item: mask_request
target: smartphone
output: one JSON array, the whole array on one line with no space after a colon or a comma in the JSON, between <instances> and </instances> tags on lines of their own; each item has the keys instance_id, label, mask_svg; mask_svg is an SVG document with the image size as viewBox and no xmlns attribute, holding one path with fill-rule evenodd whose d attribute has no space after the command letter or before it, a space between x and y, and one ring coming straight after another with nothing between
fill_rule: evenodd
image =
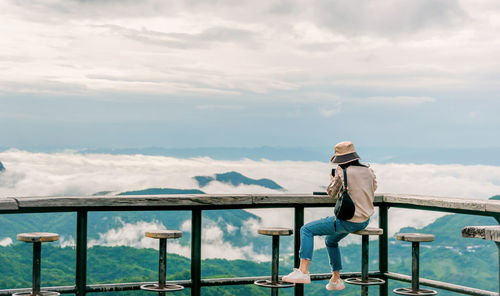
<instances>
[{"instance_id":1,"label":"smartphone","mask_svg":"<svg viewBox=\"0 0 500 296\"><path fill-rule=\"evenodd\" d=\"M335 168L332 168L331 175L334 176L335 176Z\"/></svg>"}]
</instances>

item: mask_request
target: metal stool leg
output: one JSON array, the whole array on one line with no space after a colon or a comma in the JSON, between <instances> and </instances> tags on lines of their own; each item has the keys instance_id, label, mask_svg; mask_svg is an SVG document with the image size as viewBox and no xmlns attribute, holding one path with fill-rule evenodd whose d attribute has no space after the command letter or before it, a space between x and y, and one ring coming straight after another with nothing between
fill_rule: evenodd
<instances>
[{"instance_id":1,"label":"metal stool leg","mask_svg":"<svg viewBox=\"0 0 500 296\"><path fill-rule=\"evenodd\" d=\"M166 278L166 248L167 246L166 239L159 239L159 287L161 288L165 288ZM158 292L158 296L164 296L166 292Z\"/></svg>"},{"instance_id":2,"label":"metal stool leg","mask_svg":"<svg viewBox=\"0 0 500 296\"><path fill-rule=\"evenodd\" d=\"M32 271L32 289L28 292L22 292L11 294L14 296L57 296L61 295L57 292L47 291L41 291L41 246L42 242L50 242L57 241L59 237L57 233L37 232L31 233L21 233L16 236L17 240L22 241L33 244Z\"/></svg>"},{"instance_id":3,"label":"metal stool leg","mask_svg":"<svg viewBox=\"0 0 500 296\"><path fill-rule=\"evenodd\" d=\"M369 236L367 235L362 235L362 274L361 279L362 277L362 282L367 282L368 280L368 267L369 261L368 263L369 243ZM361 288L361 295L364 296L368 296L368 286L366 285L362 285Z\"/></svg>"},{"instance_id":4,"label":"metal stool leg","mask_svg":"<svg viewBox=\"0 0 500 296\"><path fill-rule=\"evenodd\" d=\"M373 285L381 285L385 283L385 281L381 279L377 278L369 278L369 235L362 235L362 256L361 277L355 277L346 279L345 282L349 284L360 285L361 287L361 296L368 296L368 286Z\"/></svg>"},{"instance_id":5,"label":"metal stool leg","mask_svg":"<svg viewBox=\"0 0 500 296\"><path fill-rule=\"evenodd\" d=\"M40 288L41 282L40 278L41 270L41 242L34 242L33 245L33 260L32 281L32 291L33 295L40 295Z\"/></svg>"},{"instance_id":6,"label":"metal stool leg","mask_svg":"<svg viewBox=\"0 0 500 296\"><path fill-rule=\"evenodd\" d=\"M157 292L159 296L165 296L165 292L171 292L183 290L184 288L183 286L175 284L167 284L166 281L167 256L167 237L159 237L159 248L158 283L152 284L145 284L140 287L143 290Z\"/></svg>"},{"instance_id":7,"label":"metal stool leg","mask_svg":"<svg viewBox=\"0 0 500 296\"><path fill-rule=\"evenodd\" d=\"M290 235L294 232L290 229L282 228L262 228L258 230L259 235L260 234L272 236L272 250L271 273L271 279L259 280L254 281L255 285L268 288L271 288L271 296L277 296L280 288L294 287L294 284L284 282L279 280L279 240L281 235Z\"/></svg>"},{"instance_id":8,"label":"metal stool leg","mask_svg":"<svg viewBox=\"0 0 500 296\"><path fill-rule=\"evenodd\" d=\"M419 289L419 242L412 242L412 290L414 291L418 291Z\"/></svg>"},{"instance_id":9,"label":"metal stool leg","mask_svg":"<svg viewBox=\"0 0 500 296\"><path fill-rule=\"evenodd\" d=\"M272 284L277 284L278 282L279 261L279 236L275 235L273 236L272 237ZM278 288L272 288L271 291L271 295L273 296L277 296L278 294Z\"/></svg>"},{"instance_id":10,"label":"metal stool leg","mask_svg":"<svg viewBox=\"0 0 500 296\"><path fill-rule=\"evenodd\" d=\"M427 296L436 295L437 293L436 291L428 289L420 289L419 284L419 242L412 242L412 279L411 284L412 282L412 288L398 288L393 290L394 293L402 295L413 296Z\"/></svg>"}]
</instances>

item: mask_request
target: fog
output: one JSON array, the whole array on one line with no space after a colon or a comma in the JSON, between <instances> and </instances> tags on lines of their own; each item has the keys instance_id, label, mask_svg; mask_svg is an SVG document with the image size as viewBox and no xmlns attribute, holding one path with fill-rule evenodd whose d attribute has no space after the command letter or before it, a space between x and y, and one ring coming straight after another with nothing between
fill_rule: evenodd
<instances>
[{"instance_id":1,"label":"fog","mask_svg":"<svg viewBox=\"0 0 500 296\"><path fill-rule=\"evenodd\" d=\"M0 153L0 159L7 170L0 174L0 196L47 196L90 195L102 191L119 192L152 188L200 189L206 193L280 193L273 190L254 185L241 185L236 187L220 182L213 182L201 189L192 177L197 176L236 171L250 178L269 178L285 188L287 193L310 193L314 191L323 191L328 182L331 165L327 162L253 160L225 161L206 158L182 159L160 156L92 154L82 154L70 152L52 153L34 153L17 150L8 150ZM377 176L378 192L416 194L452 197L485 199L500 193L500 167L483 165L383 164L372 163L371 167ZM222 240L223 231L236 231L236 226L225 225L212 221L204 221L202 242L203 258L249 259L260 261L268 259L268 254L256 254L252 246L236 247ZM164 225L156 221L149 222L141 221L133 224L122 221L121 227L99 234L99 239L89 240L89 245L122 246L157 248L157 241L143 237L144 231L152 228L165 229ZM247 235L256 235L256 229L263 226L293 227L293 211L289 209L253 209L248 211L260 217L261 221L253 219L246 221L241 231ZM389 234L392 235L404 226L423 227L444 214L391 208L389 219ZM333 214L331 208L306 209L305 216L306 222ZM172 241L168 251L189 257L189 247ZM74 246L74 237L61 237L61 246ZM12 239L0 237L0 245L5 246L12 243ZM185 221L181 230L190 232L190 221ZM315 248L325 247L322 240L317 238ZM353 237L343 241L344 245L358 240ZM371 220L371 225L377 225L378 218L376 214Z\"/></svg>"}]
</instances>

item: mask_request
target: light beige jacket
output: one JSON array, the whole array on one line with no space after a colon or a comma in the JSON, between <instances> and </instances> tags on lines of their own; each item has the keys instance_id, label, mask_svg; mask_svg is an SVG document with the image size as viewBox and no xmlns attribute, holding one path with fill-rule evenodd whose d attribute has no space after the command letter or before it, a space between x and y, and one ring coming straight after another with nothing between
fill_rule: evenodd
<instances>
[{"instance_id":1,"label":"light beige jacket","mask_svg":"<svg viewBox=\"0 0 500 296\"><path fill-rule=\"evenodd\" d=\"M348 192L354 203L356 209L353 218L348 221L357 223L367 221L374 212L374 207L373 203L374 199L374 193L377 188L376 176L371 168L362 166L354 166L352 165L347 168L347 182ZM333 180L327 188L327 193L336 200L343 191L343 181L344 177L343 170L340 166L336 170L335 175Z\"/></svg>"}]
</instances>

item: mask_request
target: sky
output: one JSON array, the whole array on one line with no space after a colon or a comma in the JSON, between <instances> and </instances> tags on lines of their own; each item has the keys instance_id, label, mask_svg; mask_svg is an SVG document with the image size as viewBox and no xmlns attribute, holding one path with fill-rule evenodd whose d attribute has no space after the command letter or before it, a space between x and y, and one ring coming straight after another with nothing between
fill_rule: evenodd
<instances>
[{"instance_id":1,"label":"sky","mask_svg":"<svg viewBox=\"0 0 500 296\"><path fill-rule=\"evenodd\" d=\"M121 148L128 147L257 147L261 146L304 147L330 146L341 140L351 140L362 146L445 148L500 148L500 91L500 3L495 0L477 0L473 1L441 0L327 1L323 0L259 1L189 1L41 0L27 1L5 0L0 2L0 18L2 22L0 45L0 147L21 149L52 147L70 148L93 147Z\"/></svg>"}]
</instances>

